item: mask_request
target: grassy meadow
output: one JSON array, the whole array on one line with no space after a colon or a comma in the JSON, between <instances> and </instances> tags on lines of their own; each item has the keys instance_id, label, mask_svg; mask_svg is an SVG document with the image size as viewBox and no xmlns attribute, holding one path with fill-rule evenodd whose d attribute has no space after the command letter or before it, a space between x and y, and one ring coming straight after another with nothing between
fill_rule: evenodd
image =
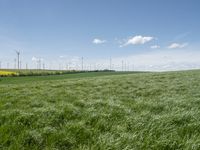
<instances>
[{"instance_id":1,"label":"grassy meadow","mask_svg":"<svg viewBox=\"0 0 200 150\"><path fill-rule=\"evenodd\" d=\"M104 150L157 149L161 150L188 149L200 149L200 71L194 71L171 72L159 73L137 73L131 72L127 73L119 72L107 72L85 73L69 74L56 76L22 77L8 77L0 78L0 149L19 150L25 149L38 150L71 150Z\"/></svg>"}]
</instances>

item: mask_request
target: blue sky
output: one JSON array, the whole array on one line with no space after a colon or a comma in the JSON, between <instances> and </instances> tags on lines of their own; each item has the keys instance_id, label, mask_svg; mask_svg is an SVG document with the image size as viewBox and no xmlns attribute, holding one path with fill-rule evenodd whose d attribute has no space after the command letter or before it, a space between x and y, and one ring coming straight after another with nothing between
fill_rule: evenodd
<instances>
[{"instance_id":1,"label":"blue sky","mask_svg":"<svg viewBox=\"0 0 200 150\"><path fill-rule=\"evenodd\" d=\"M122 60L140 70L166 70L198 68L200 65L200 51L199 47L200 37L200 18L199 0L107 0L29 0L0 0L0 60L5 67L9 62L9 68L13 66L15 57L14 49L22 51L22 64L28 63L30 67L34 67L34 61L40 58L47 64L54 64L54 67L58 67L58 64L69 63L73 66L79 66L80 62L80 57L84 57L87 65L96 63L106 68L108 65L108 59L112 56L112 63L119 69Z\"/></svg>"}]
</instances>

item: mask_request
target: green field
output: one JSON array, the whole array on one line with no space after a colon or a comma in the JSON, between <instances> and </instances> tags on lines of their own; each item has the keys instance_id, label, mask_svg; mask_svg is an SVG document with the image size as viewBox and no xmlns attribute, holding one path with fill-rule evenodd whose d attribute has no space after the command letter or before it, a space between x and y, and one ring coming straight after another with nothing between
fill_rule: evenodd
<instances>
[{"instance_id":1,"label":"green field","mask_svg":"<svg viewBox=\"0 0 200 150\"><path fill-rule=\"evenodd\" d=\"M82 150L105 150L156 149L174 149L200 149L200 71L194 71L171 72L161 73L133 73L113 72L81 73L52 76L24 77L10 77L0 78L0 149L19 150L23 149L32 150L37 149L56 150L54 149L63 150L73 149Z\"/></svg>"}]
</instances>

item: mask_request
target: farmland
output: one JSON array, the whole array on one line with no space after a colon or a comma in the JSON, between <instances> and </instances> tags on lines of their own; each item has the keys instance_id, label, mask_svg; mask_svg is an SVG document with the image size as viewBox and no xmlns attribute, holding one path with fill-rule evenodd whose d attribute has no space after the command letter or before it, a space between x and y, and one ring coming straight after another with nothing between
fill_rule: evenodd
<instances>
[{"instance_id":1,"label":"farmland","mask_svg":"<svg viewBox=\"0 0 200 150\"><path fill-rule=\"evenodd\" d=\"M20 70L16 69L2 69L4 70L0 70L0 78L1 76L4 77L8 77L23 76L40 76L55 75L62 75L64 74L79 73L84 71L67 70L51 70L35 69L18 69Z\"/></svg>"},{"instance_id":2,"label":"farmland","mask_svg":"<svg viewBox=\"0 0 200 150\"><path fill-rule=\"evenodd\" d=\"M0 83L0 149L78 149L76 150L98 149L102 150L113 149L200 149L200 71L194 71L171 72L159 73L145 73L123 72L108 72L82 73L46 76L9 77L1 78Z\"/></svg>"},{"instance_id":3,"label":"farmland","mask_svg":"<svg viewBox=\"0 0 200 150\"><path fill-rule=\"evenodd\" d=\"M0 76L17 76L17 73L12 71L8 71L0 70Z\"/></svg>"}]
</instances>

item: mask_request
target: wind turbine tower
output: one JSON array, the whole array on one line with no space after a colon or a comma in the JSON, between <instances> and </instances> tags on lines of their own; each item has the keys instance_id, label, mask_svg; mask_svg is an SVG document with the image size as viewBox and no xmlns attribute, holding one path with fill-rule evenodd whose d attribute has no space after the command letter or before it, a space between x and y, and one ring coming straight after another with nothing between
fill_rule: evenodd
<instances>
[{"instance_id":1,"label":"wind turbine tower","mask_svg":"<svg viewBox=\"0 0 200 150\"><path fill-rule=\"evenodd\" d=\"M16 49L17 59L17 68L20 69L20 51L17 51Z\"/></svg>"}]
</instances>

